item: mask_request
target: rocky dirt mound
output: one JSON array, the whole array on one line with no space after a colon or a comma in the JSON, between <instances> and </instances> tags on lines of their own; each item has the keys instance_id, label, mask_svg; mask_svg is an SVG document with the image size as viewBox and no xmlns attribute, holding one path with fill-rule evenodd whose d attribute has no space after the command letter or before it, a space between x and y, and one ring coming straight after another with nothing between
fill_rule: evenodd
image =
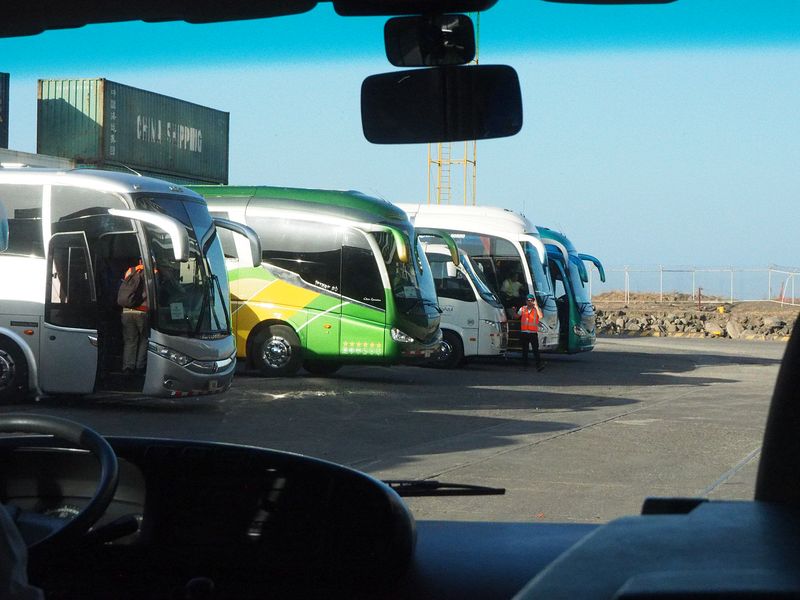
<instances>
[{"instance_id":1,"label":"rocky dirt mound","mask_svg":"<svg viewBox=\"0 0 800 600\"><path fill-rule=\"evenodd\" d=\"M636 335L710 337L720 337L736 339L788 340L800 307L783 306L777 303L763 302L752 302L733 304L705 304L698 308L689 304L646 302L639 304L622 305L618 303L596 301L597 315L597 334L602 335Z\"/></svg>"}]
</instances>

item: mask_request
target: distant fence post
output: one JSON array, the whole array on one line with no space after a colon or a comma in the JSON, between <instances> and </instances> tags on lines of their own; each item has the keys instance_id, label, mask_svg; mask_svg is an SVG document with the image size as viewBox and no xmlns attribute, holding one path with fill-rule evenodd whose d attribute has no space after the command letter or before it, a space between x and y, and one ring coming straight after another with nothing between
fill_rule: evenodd
<instances>
[{"instance_id":1,"label":"distant fence post","mask_svg":"<svg viewBox=\"0 0 800 600\"><path fill-rule=\"evenodd\" d=\"M771 288L771 283L772 269L771 266L768 270L768 289L767 300L771 300L772 299Z\"/></svg>"},{"instance_id":2,"label":"distant fence post","mask_svg":"<svg viewBox=\"0 0 800 600\"><path fill-rule=\"evenodd\" d=\"M629 303L629 274L628 267L626 264L624 272L624 277L625 293L624 293L626 305L627 304Z\"/></svg>"},{"instance_id":3,"label":"distant fence post","mask_svg":"<svg viewBox=\"0 0 800 600\"><path fill-rule=\"evenodd\" d=\"M663 304L663 265L659 265L660 281L660 285L659 302Z\"/></svg>"}]
</instances>

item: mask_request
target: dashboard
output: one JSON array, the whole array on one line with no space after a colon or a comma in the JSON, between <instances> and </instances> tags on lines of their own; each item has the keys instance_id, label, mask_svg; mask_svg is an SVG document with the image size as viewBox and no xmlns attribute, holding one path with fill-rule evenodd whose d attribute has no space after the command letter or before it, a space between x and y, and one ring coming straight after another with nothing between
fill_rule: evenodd
<instances>
[{"instance_id":1,"label":"dashboard","mask_svg":"<svg viewBox=\"0 0 800 600\"><path fill-rule=\"evenodd\" d=\"M100 542L31 554L30 580L46 590L57 589L59 597L107 597L123 598L170 597L198 578L213 582L218 597L261 597L265 589L276 591L365 589L386 584L406 571L413 554L416 532L414 520L402 500L389 487L357 471L298 455L250 447L220 444L134 438L108 438L119 462L119 485L110 506L91 534ZM99 467L93 456L85 451L63 448L47 437L0 438L0 501L20 509L67 520L84 507L94 493ZM98 590L100 595L92 596L87 590Z\"/></svg>"}]
</instances>

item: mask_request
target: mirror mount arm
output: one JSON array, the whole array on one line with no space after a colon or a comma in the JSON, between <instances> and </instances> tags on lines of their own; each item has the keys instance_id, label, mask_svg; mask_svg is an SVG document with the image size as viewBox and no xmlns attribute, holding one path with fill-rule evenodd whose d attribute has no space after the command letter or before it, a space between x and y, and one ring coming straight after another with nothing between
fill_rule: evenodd
<instances>
[{"instance_id":1,"label":"mirror mount arm","mask_svg":"<svg viewBox=\"0 0 800 600\"><path fill-rule=\"evenodd\" d=\"M107 211L111 216L120 217L147 223L153 225L166 232L170 237L173 247L173 251L175 259L180 262L186 262L188 258L189 243L188 234L184 225L178 220L168 216L149 211L141 210L116 209L112 208Z\"/></svg>"},{"instance_id":2,"label":"mirror mount arm","mask_svg":"<svg viewBox=\"0 0 800 600\"><path fill-rule=\"evenodd\" d=\"M237 222L222 218L216 217L212 219L217 228L225 229L237 234L244 236L249 242L252 264L254 267L260 265L262 260L262 249L260 239L255 231L248 226Z\"/></svg>"},{"instance_id":3,"label":"mirror mount arm","mask_svg":"<svg viewBox=\"0 0 800 600\"><path fill-rule=\"evenodd\" d=\"M416 237L423 236L430 236L439 238L445 243L449 250L452 262L457 268L460 264L459 250L456 243L450 235L443 230L431 228L426 228L420 227L415 229Z\"/></svg>"}]
</instances>

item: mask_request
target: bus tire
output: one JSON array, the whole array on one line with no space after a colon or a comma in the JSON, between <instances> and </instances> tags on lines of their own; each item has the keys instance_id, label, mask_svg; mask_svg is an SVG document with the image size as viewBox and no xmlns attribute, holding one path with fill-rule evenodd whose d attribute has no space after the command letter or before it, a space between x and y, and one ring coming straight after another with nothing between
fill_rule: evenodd
<instances>
[{"instance_id":1,"label":"bus tire","mask_svg":"<svg viewBox=\"0 0 800 600\"><path fill-rule=\"evenodd\" d=\"M23 353L16 343L4 337L0 337L0 404L9 404L23 401L26 397L28 392L28 365Z\"/></svg>"},{"instance_id":2,"label":"bus tire","mask_svg":"<svg viewBox=\"0 0 800 600\"><path fill-rule=\"evenodd\" d=\"M312 360L308 360L303 363L303 367L313 376L319 376L323 377L332 375L340 369L342 365L339 363L326 361Z\"/></svg>"},{"instance_id":3,"label":"bus tire","mask_svg":"<svg viewBox=\"0 0 800 600\"><path fill-rule=\"evenodd\" d=\"M289 326L274 324L266 327L257 333L252 344L254 366L263 376L272 377L293 375L298 371L302 363L302 348L298 336Z\"/></svg>"},{"instance_id":4,"label":"bus tire","mask_svg":"<svg viewBox=\"0 0 800 600\"><path fill-rule=\"evenodd\" d=\"M443 330L443 358L437 362L437 366L444 368L455 368L464 364L464 357L463 344L459 335L452 331L448 330Z\"/></svg>"}]
</instances>

